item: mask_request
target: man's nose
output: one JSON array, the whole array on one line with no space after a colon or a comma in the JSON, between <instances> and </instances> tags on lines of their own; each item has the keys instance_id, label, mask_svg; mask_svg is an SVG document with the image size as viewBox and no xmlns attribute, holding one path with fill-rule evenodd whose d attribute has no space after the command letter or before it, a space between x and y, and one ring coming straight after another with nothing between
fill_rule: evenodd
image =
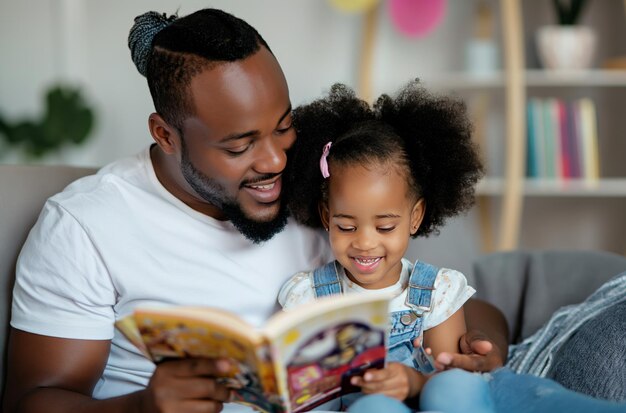
<instances>
[{"instance_id":1,"label":"man's nose","mask_svg":"<svg viewBox=\"0 0 626 413\"><path fill-rule=\"evenodd\" d=\"M287 160L286 151L290 145L286 145L282 138L277 139L274 137L269 137L264 139L259 152L257 160L254 167L258 173L278 173L282 172L286 165Z\"/></svg>"}]
</instances>

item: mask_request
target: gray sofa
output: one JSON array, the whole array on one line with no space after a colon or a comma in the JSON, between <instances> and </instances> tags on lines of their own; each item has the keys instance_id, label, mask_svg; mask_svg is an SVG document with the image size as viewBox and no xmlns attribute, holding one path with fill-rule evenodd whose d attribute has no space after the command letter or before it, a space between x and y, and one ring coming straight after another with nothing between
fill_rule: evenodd
<instances>
[{"instance_id":1,"label":"gray sofa","mask_svg":"<svg viewBox=\"0 0 626 413\"><path fill-rule=\"evenodd\" d=\"M613 254L598 252L556 251L518 251L506 253L496 253L482 257L476 262L473 274L468 274L470 284L476 287L479 297L491 302L502 309L511 327L511 340L515 342L531 334L559 307L581 301L607 279L626 269L626 258ZM0 389L3 389L6 345L12 286L14 278L15 262L20 249L42 206L48 197L61 190L70 182L82 176L93 173L95 169L45 166L14 166L0 165L0 355Z\"/></svg>"},{"instance_id":2,"label":"gray sofa","mask_svg":"<svg viewBox=\"0 0 626 413\"><path fill-rule=\"evenodd\" d=\"M4 379L6 355L6 342L9 320L12 287L14 278L15 264L19 251L36 219L46 199L50 196L60 191L68 184L78 178L95 172L95 169L58 166L26 166L0 165L0 356L0 395L4 385Z\"/></svg>"},{"instance_id":3,"label":"gray sofa","mask_svg":"<svg viewBox=\"0 0 626 413\"><path fill-rule=\"evenodd\" d=\"M518 251L495 253L480 257L473 265L473 272L467 275L469 283L477 289L476 297L483 299L497 306L504 314L510 327L509 342L518 343L538 330L556 310L564 306L581 302L605 282L614 276L626 271L626 257L612 253L599 251L538 250L536 251Z\"/></svg>"}]
</instances>

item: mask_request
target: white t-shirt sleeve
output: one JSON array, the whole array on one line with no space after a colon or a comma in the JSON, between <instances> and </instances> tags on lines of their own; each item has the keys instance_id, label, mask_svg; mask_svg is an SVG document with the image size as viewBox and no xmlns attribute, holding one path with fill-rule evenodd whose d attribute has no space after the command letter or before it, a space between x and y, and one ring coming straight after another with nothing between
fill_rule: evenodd
<instances>
[{"instance_id":1,"label":"white t-shirt sleeve","mask_svg":"<svg viewBox=\"0 0 626 413\"><path fill-rule=\"evenodd\" d=\"M85 230L70 213L53 201L48 201L28 237L19 257L16 269L16 282L14 286L11 324L14 328L33 333L63 338L104 340L113 338L114 328L114 307L116 299L115 289L98 251Z\"/></svg>"},{"instance_id":2,"label":"white t-shirt sleeve","mask_svg":"<svg viewBox=\"0 0 626 413\"><path fill-rule=\"evenodd\" d=\"M311 280L312 272L299 272L290 278L281 288L278 297L278 301L285 311L291 309L303 304L314 301L316 297L313 288L313 284Z\"/></svg>"},{"instance_id":3,"label":"white t-shirt sleeve","mask_svg":"<svg viewBox=\"0 0 626 413\"><path fill-rule=\"evenodd\" d=\"M475 293L475 289L469 286L464 275L457 271L443 268L439 271L434 285L435 289L433 293L433 308L424 321L424 330L427 330L440 324L446 320L462 307L465 302Z\"/></svg>"}]
</instances>

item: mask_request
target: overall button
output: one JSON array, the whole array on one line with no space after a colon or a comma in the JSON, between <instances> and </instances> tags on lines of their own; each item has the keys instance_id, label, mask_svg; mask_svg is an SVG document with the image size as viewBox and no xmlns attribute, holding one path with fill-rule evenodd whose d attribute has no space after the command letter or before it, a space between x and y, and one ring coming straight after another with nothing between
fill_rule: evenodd
<instances>
[{"instance_id":1,"label":"overall button","mask_svg":"<svg viewBox=\"0 0 626 413\"><path fill-rule=\"evenodd\" d=\"M403 325L407 326L414 322L417 318L418 316L414 313L409 313L401 316L400 321Z\"/></svg>"}]
</instances>

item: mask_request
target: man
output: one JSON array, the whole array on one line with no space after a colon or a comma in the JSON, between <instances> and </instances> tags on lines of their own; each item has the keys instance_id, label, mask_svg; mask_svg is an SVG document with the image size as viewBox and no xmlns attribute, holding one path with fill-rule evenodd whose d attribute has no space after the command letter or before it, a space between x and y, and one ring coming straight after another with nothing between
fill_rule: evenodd
<instances>
[{"instance_id":1,"label":"man","mask_svg":"<svg viewBox=\"0 0 626 413\"><path fill-rule=\"evenodd\" d=\"M286 153L296 137L291 124L291 109L287 85L279 64L257 32L244 22L218 10L203 10L174 22L153 12L139 17L128 40L139 68L147 77L157 112L149 116L149 128L156 144L141 155L106 166L99 174L79 181L48 201L23 250L18 264L13 311L9 374L4 411L37 411L217 411L228 398L228 390L209 377L225 363L203 360L166 363L155 368L113 329L113 320L141 304L168 304L209 305L230 309L258 326L275 310L276 293L287 276L304 268L312 268L330 259L322 235L287 223L285 209L281 201L281 174L286 164Z\"/></svg>"},{"instance_id":2,"label":"man","mask_svg":"<svg viewBox=\"0 0 626 413\"><path fill-rule=\"evenodd\" d=\"M275 310L276 294L283 281L297 271L316 267L331 259L323 235L288 222L281 196L282 173L287 161L286 153L295 140L288 89L282 70L262 37L247 23L219 10L202 10L179 19L150 12L138 17L128 40L137 69L147 77L156 110L149 118L149 130L156 144L141 154L105 167L97 175L81 179L47 202L19 258L13 305L8 377L3 412L218 412L229 399L229 391L213 379L216 373L230 368L226 360L184 360L154 365L114 329L113 322L139 305L209 305L229 309L258 326ZM471 369L490 369L503 362L498 348L485 341L473 341L469 334L461 347L474 355L457 359ZM230 404L229 411L248 409Z\"/></svg>"}]
</instances>

